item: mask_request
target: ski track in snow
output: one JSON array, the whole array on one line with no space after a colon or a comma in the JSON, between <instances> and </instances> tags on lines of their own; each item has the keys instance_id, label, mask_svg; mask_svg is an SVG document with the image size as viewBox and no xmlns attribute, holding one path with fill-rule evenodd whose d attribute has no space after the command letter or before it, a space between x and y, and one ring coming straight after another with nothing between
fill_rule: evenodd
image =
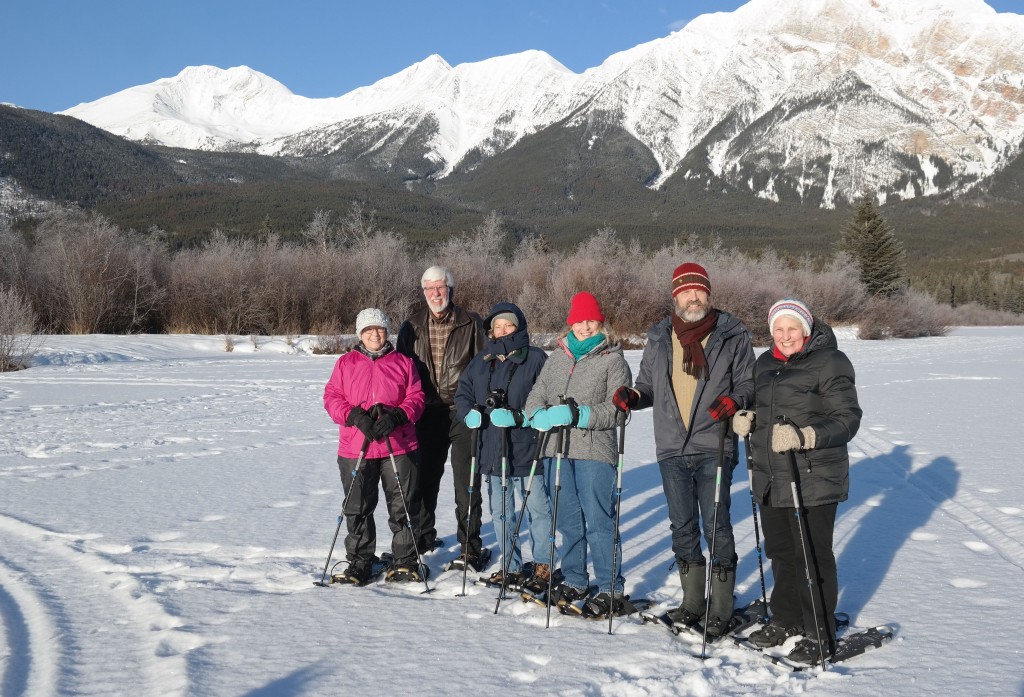
<instances>
[{"instance_id":1,"label":"ski track in snow","mask_svg":"<svg viewBox=\"0 0 1024 697\"><path fill-rule=\"evenodd\" d=\"M110 563L104 555L90 548L90 540L41 528L0 515L0 537L4 538L0 561L0 611L10 653L3 664L2 695L30 697L55 694L116 694L130 684L139 694L175 696L187 693L187 677L183 655L205 642L199 637L178 631L181 621L167 613L126 569Z\"/></svg>"}]
</instances>

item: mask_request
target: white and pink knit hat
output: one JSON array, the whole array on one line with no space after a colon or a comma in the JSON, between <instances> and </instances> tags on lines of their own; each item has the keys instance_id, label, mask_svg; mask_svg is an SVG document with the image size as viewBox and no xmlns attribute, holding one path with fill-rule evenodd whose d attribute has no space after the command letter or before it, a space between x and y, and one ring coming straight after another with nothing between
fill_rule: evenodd
<instances>
[{"instance_id":1,"label":"white and pink knit hat","mask_svg":"<svg viewBox=\"0 0 1024 697\"><path fill-rule=\"evenodd\" d=\"M798 300L792 299L783 299L772 305L768 313L769 328L772 333L774 332L774 324L779 317L788 316L796 319L801 324L803 331L805 337L810 336L813 323L813 317L810 311L805 304Z\"/></svg>"}]
</instances>

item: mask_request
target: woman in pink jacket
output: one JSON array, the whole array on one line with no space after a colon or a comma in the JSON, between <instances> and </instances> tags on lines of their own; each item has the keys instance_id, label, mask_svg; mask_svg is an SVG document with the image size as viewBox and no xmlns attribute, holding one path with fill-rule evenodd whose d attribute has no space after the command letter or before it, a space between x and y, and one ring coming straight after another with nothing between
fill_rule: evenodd
<instances>
[{"instance_id":1,"label":"woman in pink jacket","mask_svg":"<svg viewBox=\"0 0 1024 697\"><path fill-rule=\"evenodd\" d=\"M389 319L380 309L368 308L357 314L356 329L360 342L355 348L338 359L324 391L324 408L339 427L338 463L347 500L343 513L347 518L347 536L345 542L348 564L346 572L334 577L336 581L364 585L371 580L376 548L374 513L378 498L378 481L382 484L388 508L394 561L386 579L390 581L422 581L413 532L407 523L406 514L415 522L419 510L417 462L414 455L418 445L414 425L424 410L424 397L418 373L411 359L395 351L388 339ZM389 456L388 441L397 467L396 474Z\"/></svg>"}]
</instances>

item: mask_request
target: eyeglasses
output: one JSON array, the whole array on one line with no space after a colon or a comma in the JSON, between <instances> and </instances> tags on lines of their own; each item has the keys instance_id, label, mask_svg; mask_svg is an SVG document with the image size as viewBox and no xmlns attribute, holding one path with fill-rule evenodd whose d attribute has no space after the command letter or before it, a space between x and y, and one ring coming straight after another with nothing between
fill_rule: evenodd
<instances>
[{"instance_id":1,"label":"eyeglasses","mask_svg":"<svg viewBox=\"0 0 1024 697\"><path fill-rule=\"evenodd\" d=\"M447 291L447 285L443 282L439 284L429 285L424 285L422 289L426 292L443 292Z\"/></svg>"}]
</instances>

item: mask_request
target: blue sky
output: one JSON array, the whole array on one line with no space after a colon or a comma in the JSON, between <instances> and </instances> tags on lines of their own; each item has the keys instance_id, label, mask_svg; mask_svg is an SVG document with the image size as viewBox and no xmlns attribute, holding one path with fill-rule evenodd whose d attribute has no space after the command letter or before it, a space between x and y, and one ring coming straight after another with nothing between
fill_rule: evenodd
<instances>
[{"instance_id":1,"label":"blue sky","mask_svg":"<svg viewBox=\"0 0 1024 697\"><path fill-rule=\"evenodd\" d=\"M599 64L611 54L668 34L702 13L733 10L745 0L523 0L511 2L480 0L396 1L368 0L294 0L290 2L262 0L176 0L167 3L143 0L8 0L2 14L4 27L0 44L0 101L46 111L57 111L134 86L177 74L186 66L206 64L226 68L245 64L280 81L295 93L309 97L334 97L394 73L436 52L453 65L533 49L543 49L576 73ZM986 0L998 11L1024 13L1024 0Z\"/></svg>"}]
</instances>

